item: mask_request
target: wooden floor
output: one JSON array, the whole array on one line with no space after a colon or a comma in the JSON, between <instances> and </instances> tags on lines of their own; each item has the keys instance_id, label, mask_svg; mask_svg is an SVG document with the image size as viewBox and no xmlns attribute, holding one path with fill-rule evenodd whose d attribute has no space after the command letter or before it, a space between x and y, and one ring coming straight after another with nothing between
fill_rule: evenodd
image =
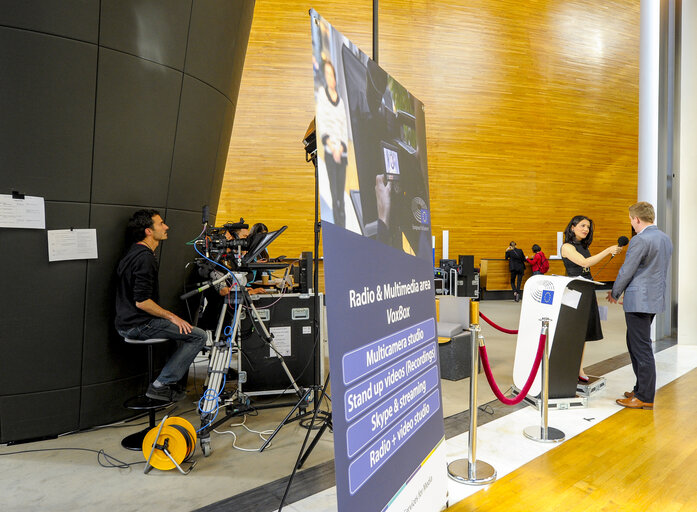
<instances>
[{"instance_id":1,"label":"wooden floor","mask_svg":"<svg viewBox=\"0 0 697 512\"><path fill-rule=\"evenodd\" d=\"M657 393L655 410L622 410L596 426L573 438L492 484L488 490L483 490L449 508L447 512L484 511L528 512L557 511L573 512L626 511L697 511L697 408L692 393L697 387L697 369L661 388Z\"/></svg>"}]
</instances>

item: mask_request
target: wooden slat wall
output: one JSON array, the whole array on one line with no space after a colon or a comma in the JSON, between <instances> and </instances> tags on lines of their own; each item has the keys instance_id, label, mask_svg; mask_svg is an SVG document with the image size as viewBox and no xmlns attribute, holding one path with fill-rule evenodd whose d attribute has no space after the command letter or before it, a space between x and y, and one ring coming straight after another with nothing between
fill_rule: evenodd
<instances>
[{"instance_id":1,"label":"wooden slat wall","mask_svg":"<svg viewBox=\"0 0 697 512\"><path fill-rule=\"evenodd\" d=\"M596 252L629 233L627 207L637 199L639 3L633 0L498 0L439 1L425 0L381 0L380 5L380 65L425 103L433 232L437 237L436 257L441 258L441 230L450 230L450 255L475 254L475 265L482 258L501 258L511 239L526 251L537 242L548 255L556 253L556 235L577 212L588 215L597 223L592 252ZM309 10L311 6L368 54L372 55L372 0L317 1L257 0L217 220L231 220L243 216L250 222L264 221L271 229L287 223L290 229L271 246L271 253L294 256L312 248L314 171L304 158L302 138L314 112ZM614 275L624 256L616 257L603 273Z\"/></svg>"},{"instance_id":2,"label":"wooden slat wall","mask_svg":"<svg viewBox=\"0 0 697 512\"><path fill-rule=\"evenodd\" d=\"M510 281L510 273L508 260L502 259L489 259L483 258L480 262L480 285L490 291L507 290L511 290ZM562 260L549 260L550 268L546 275L565 275L565 268ZM528 278L532 276L532 271L530 266L526 265L525 272L522 283L523 288ZM599 280L607 280L605 276L614 277L608 270L602 269L598 275ZM598 267L602 267L602 262Z\"/></svg>"}]
</instances>

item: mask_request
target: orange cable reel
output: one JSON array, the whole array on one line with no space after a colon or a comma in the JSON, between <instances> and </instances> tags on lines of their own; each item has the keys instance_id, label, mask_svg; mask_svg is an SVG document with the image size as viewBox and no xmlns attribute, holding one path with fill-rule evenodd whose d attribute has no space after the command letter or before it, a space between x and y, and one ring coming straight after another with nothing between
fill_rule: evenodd
<instances>
[{"instance_id":1,"label":"orange cable reel","mask_svg":"<svg viewBox=\"0 0 697 512\"><path fill-rule=\"evenodd\" d=\"M150 458L150 466L160 470L168 470L173 469L192 455L195 449L197 437L195 427L187 420L180 417L169 417L164 421L164 425L154 427L143 437L142 452L146 459ZM165 445L176 465L163 450ZM153 455L150 457L151 450ZM160 432L158 437L158 429Z\"/></svg>"}]
</instances>

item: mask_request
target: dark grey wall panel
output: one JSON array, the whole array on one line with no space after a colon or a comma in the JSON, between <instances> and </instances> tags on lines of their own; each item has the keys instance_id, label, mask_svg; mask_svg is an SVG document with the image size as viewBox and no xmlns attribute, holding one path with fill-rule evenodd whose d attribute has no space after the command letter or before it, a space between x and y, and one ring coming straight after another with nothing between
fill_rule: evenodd
<instances>
[{"instance_id":1,"label":"dark grey wall panel","mask_svg":"<svg viewBox=\"0 0 697 512\"><path fill-rule=\"evenodd\" d=\"M186 242L196 237L202 231L201 212L194 212L168 209L166 213L166 223L170 228L167 241L161 245L161 257L159 273L160 279L160 289L161 305L188 320L185 304L178 298L184 291L184 286L189 280L189 276L194 270L194 266L190 266L187 270L186 265L194 260L197 256L192 246L187 246Z\"/></svg>"},{"instance_id":2,"label":"dark grey wall panel","mask_svg":"<svg viewBox=\"0 0 697 512\"><path fill-rule=\"evenodd\" d=\"M84 298L86 267L86 260L48 262L47 233L43 230L19 229L0 229L0 266L3 270L3 281L9 284L5 289L7 293L0 294L0 324L4 333L0 349L0 394L13 394L65 388L80 385L81 352L83 332ZM46 229L87 228L89 208L86 204L45 202Z\"/></svg>"},{"instance_id":3,"label":"dark grey wall panel","mask_svg":"<svg viewBox=\"0 0 697 512\"><path fill-rule=\"evenodd\" d=\"M100 45L135 55L183 71L192 0L101 0Z\"/></svg>"},{"instance_id":4,"label":"dark grey wall panel","mask_svg":"<svg viewBox=\"0 0 697 512\"><path fill-rule=\"evenodd\" d=\"M210 201L212 183L226 107L230 103L221 93L200 81L185 75L184 78L178 125L177 130L167 206L171 208L199 211L202 205Z\"/></svg>"},{"instance_id":5,"label":"dark grey wall panel","mask_svg":"<svg viewBox=\"0 0 697 512\"><path fill-rule=\"evenodd\" d=\"M194 0L192 14L189 42L186 60L185 72L198 78L219 90L236 104L237 94L252 21L254 1L250 0Z\"/></svg>"},{"instance_id":6,"label":"dark grey wall panel","mask_svg":"<svg viewBox=\"0 0 697 512\"><path fill-rule=\"evenodd\" d=\"M235 34L236 42L234 50L232 72L228 94L228 98L236 105L240 86L246 54L253 18L253 13L255 2L254 0L245 0L239 8L242 15Z\"/></svg>"},{"instance_id":7,"label":"dark grey wall panel","mask_svg":"<svg viewBox=\"0 0 697 512\"><path fill-rule=\"evenodd\" d=\"M221 130L214 175L210 201L212 212L217 213L217 209L221 193L230 143L230 139L233 126L235 111L235 105L229 102L226 106L222 129ZM222 219L224 223L228 219Z\"/></svg>"},{"instance_id":8,"label":"dark grey wall panel","mask_svg":"<svg viewBox=\"0 0 697 512\"><path fill-rule=\"evenodd\" d=\"M80 397L80 387L75 387L56 391L4 396L0 396L0 443L52 436L76 430L78 426Z\"/></svg>"},{"instance_id":9,"label":"dark grey wall panel","mask_svg":"<svg viewBox=\"0 0 697 512\"><path fill-rule=\"evenodd\" d=\"M0 344L0 442L30 439L113 421L132 414L123 408L123 400L144 390L147 384L147 351L125 344L114 328L115 268L125 249L125 224L134 210L157 207L171 226L170 237L157 252L160 259L161 304L188 319L183 301L178 300L189 272L184 266L197 255L185 243L201 232L201 205L209 204L213 224L220 191L254 2L247 0L205 1L179 0L15 0L0 0L0 194L14 190L46 198L47 228L96 228L99 259L48 263L46 230L0 229L0 264L15 292L0 298L0 323L5 333ZM160 368L176 344L171 343L156 349L156 366ZM181 68L188 57L196 58L185 84ZM101 22L103 42L96 45Z\"/></svg>"},{"instance_id":10,"label":"dark grey wall panel","mask_svg":"<svg viewBox=\"0 0 697 512\"><path fill-rule=\"evenodd\" d=\"M182 74L169 68L125 54L101 48L99 58L98 94L94 152L92 201L98 203L164 206L166 202L182 78Z\"/></svg>"},{"instance_id":11,"label":"dark grey wall panel","mask_svg":"<svg viewBox=\"0 0 697 512\"><path fill-rule=\"evenodd\" d=\"M99 0L0 0L0 25L15 27L81 40L97 44L99 20Z\"/></svg>"},{"instance_id":12,"label":"dark grey wall panel","mask_svg":"<svg viewBox=\"0 0 697 512\"><path fill-rule=\"evenodd\" d=\"M126 250L125 230L129 217L140 208L114 205L101 205L93 204L91 208L90 227L97 229L99 259L89 261L87 269L87 282L86 295L89 299L85 306L85 332L83 352L83 384L87 385L114 380L146 371L147 367L146 361L138 347L127 345L115 330L114 323L115 311L116 267Z\"/></svg>"},{"instance_id":13,"label":"dark grey wall panel","mask_svg":"<svg viewBox=\"0 0 697 512\"><path fill-rule=\"evenodd\" d=\"M92 426L106 424L133 416L135 411L124 408L123 404L128 398L144 393L147 386L147 379L145 374L121 380L83 386L81 399L79 429L88 428ZM142 425L133 427L134 432L144 427ZM142 349L138 352L145 354L145 347L136 347ZM131 433L124 430L123 437ZM141 355L141 359L147 359L146 356Z\"/></svg>"},{"instance_id":14,"label":"dark grey wall panel","mask_svg":"<svg viewBox=\"0 0 697 512\"><path fill-rule=\"evenodd\" d=\"M0 192L7 193L12 189L53 200L89 201L96 76L97 49L90 44L27 31L0 27L0 146L2 169L0 173ZM50 177L58 174L64 178L54 182Z\"/></svg>"}]
</instances>

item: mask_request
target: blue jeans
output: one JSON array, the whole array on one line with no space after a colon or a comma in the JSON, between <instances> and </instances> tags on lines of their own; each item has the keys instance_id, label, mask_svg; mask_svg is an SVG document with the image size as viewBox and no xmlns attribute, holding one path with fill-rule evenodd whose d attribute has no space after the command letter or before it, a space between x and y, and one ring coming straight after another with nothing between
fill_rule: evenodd
<instances>
[{"instance_id":1,"label":"blue jeans","mask_svg":"<svg viewBox=\"0 0 697 512\"><path fill-rule=\"evenodd\" d=\"M169 385L177 382L183 377L197 355L201 351L207 340L207 333L198 327L193 327L192 332L188 334L180 333L178 327L168 320L161 318L154 318L146 323L132 328L126 331L118 331L122 337L141 340L153 338L167 338L178 342L179 347L166 363L157 379L160 383Z\"/></svg>"}]
</instances>

